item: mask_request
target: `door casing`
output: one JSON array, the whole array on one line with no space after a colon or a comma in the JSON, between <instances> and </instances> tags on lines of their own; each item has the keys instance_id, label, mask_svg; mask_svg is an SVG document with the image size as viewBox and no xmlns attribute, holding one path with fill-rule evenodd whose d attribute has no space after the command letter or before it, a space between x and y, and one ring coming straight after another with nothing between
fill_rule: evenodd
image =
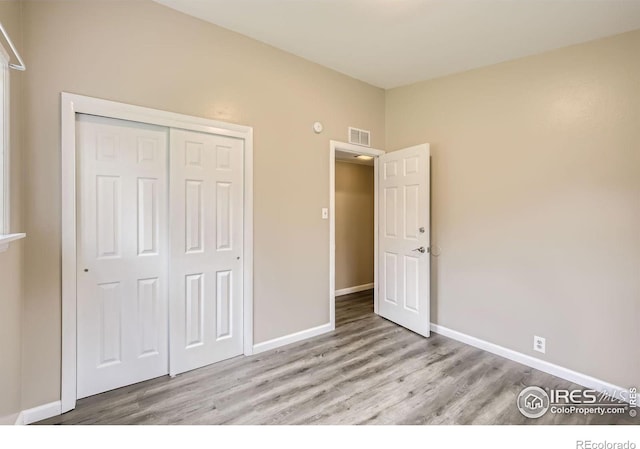
<instances>
[{"instance_id":1,"label":"door casing","mask_svg":"<svg viewBox=\"0 0 640 449\"><path fill-rule=\"evenodd\" d=\"M76 300L77 296L76 281L77 260L76 197L76 114L86 114L201 132L242 139L244 143L244 211L243 290L243 346L245 355L251 355L253 350L253 131L251 127L121 103L63 92L61 96L61 148L62 260L62 339L61 412L64 413L75 408L77 379L76 327L77 319Z\"/></svg>"},{"instance_id":2,"label":"door casing","mask_svg":"<svg viewBox=\"0 0 640 449\"><path fill-rule=\"evenodd\" d=\"M335 156L336 150L352 153L356 155L360 154L374 157L374 312L378 313L378 172L379 168L378 161L378 157L386 153L384 151L367 147L332 140L330 141L329 162L329 186L330 190L329 195L330 200L329 205L330 234L329 239L329 294L330 326L333 331L335 327L335 221Z\"/></svg>"}]
</instances>

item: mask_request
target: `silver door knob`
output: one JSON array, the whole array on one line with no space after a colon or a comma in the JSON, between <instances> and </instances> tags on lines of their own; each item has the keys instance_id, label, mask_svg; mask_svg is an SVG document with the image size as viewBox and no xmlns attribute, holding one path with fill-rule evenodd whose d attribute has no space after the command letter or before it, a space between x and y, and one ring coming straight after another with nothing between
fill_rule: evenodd
<instances>
[{"instance_id":1,"label":"silver door knob","mask_svg":"<svg viewBox=\"0 0 640 449\"><path fill-rule=\"evenodd\" d=\"M420 247L415 249L412 251L417 251L421 253L425 253L426 251L427 250L423 247Z\"/></svg>"}]
</instances>

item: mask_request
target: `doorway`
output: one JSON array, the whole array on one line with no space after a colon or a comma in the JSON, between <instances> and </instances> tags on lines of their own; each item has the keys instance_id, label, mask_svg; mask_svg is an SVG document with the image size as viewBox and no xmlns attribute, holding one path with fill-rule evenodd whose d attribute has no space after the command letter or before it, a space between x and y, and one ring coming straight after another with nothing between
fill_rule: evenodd
<instances>
[{"instance_id":1,"label":"doorway","mask_svg":"<svg viewBox=\"0 0 640 449\"><path fill-rule=\"evenodd\" d=\"M376 193L378 180L378 157L384 154L384 151L342 142L330 141L330 166L330 291L329 298L331 323L335 329L336 323L336 297L364 292L372 296L373 310L377 313L377 270L378 198ZM349 226L349 230L342 229L340 233L343 245L340 249L342 261L341 265L337 265L337 241L338 209L351 215L352 211L347 210L349 203L358 205L361 212L368 213L370 218L358 217L358 221L368 228L365 232L371 235L370 247L366 249L366 255L354 254L358 247L366 247L369 237L360 235L356 240L349 240L351 234L357 233L357 226ZM360 194L346 192L342 199L344 203L337 207L337 177L339 169L336 164L343 164L343 171L346 176L351 172L357 173L359 180L354 184L358 184ZM345 269L344 265L357 260L358 267ZM362 307L368 307L369 301L365 298L360 301ZM343 214L340 218L342 226L349 217ZM369 177L373 180L372 190L366 185L370 184ZM341 275L336 274L338 269L342 270ZM366 198L358 198L359 194Z\"/></svg>"},{"instance_id":2,"label":"doorway","mask_svg":"<svg viewBox=\"0 0 640 449\"><path fill-rule=\"evenodd\" d=\"M341 160L363 163L373 161L373 219L374 223L373 258L373 311L382 317L426 337L430 336L430 151L429 144L422 144L387 153L383 151L346 143L330 141L330 315L332 325L335 329L336 295L367 290L371 286L365 284L336 291L336 244L336 214L336 163Z\"/></svg>"},{"instance_id":3,"label":"doorway","mask_svg":"<svg viewBox=\"0 0 640 449\"><path fill-rule=\"evenodd\" d=\"M241 354L250 355L253 347L252 324L252 128L64 93L62 97L62 130L63 290L62 413L75 408L76 399L166 374L174 375Z\"/></svg>"},{"instance_id":4,"label":"doorway","mask_svg":"<svg viewBox=\"0 0 640 449\"><path fill-rule=\"evenodd\" d=\"M335 273L336 291L336 327L373 314L374 268L374 206L375 202L374 157L363 154L358 154L337 150L335 156L335 242L336 268Z\"/></svg>"}]
</instances>

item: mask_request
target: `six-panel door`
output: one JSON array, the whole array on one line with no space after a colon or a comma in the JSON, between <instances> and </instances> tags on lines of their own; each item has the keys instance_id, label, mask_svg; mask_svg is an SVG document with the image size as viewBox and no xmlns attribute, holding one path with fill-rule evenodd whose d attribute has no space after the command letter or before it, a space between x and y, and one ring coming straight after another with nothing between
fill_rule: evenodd
<instances>
[{"instance_id":1,"label":"six-panel door","mask_svg":"<svg viewBox=\"0 0 640 449\"><path fill-rule=\"evenodd\" d=\"M429 147L425 144L384 154L379 159L379 249L378 314L398 324L422 335L429 336L430 330L430 307L429 200L430 175L429 170Z\"/></svg>"},{"instance_id":2,"label":"six-panel door","mask_svg":"<svg viewBox=\"0 0 640 449\"><path fill-rule=\"evenodd\" d=\"M220 361L243 353L243 335L242 331L243 265L243 141L239 139L183 130L170 129L171 164L170 187L171 220L171 243L170 332L171 350L170 371L172 375Z\"/></svg>"},{"instance_id":3,"label":"six-panel door","mask_svg":"<svg viewBox=\"0 0 640 449\"><path fill-rule=\"evenodd\" d=\"M168 132L167 128L79 114L77 125L78 185L77 207L77 397L81 398L162 375L168 373L168 270L168 178L167 158Z\"/></svg>"}]
</instances>

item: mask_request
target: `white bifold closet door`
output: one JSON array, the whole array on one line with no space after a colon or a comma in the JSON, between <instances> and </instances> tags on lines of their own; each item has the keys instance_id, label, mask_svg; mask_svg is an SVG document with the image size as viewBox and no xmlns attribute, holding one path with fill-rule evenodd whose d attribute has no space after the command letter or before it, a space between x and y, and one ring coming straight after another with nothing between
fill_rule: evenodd
<instances>
[{"instance_id":1,"label":"white bifold closet door","mask_svg":"<svg viewBox=\"0 0 640 449\"><path fill-rule=\"evenodd\" d=\"M243 354L243 269L243 140L183 130L170 129L170 162L171 246L170 371L172 375Z\"/></svg>"},{"instance_id":2,"label":"white bifold closet door","mask_svg":"<svg viewBox=\"0 0 640 449\"><path fill-rule=\"evenodd\" d=\"M77 231L77 397L81 398L162 375L168 373L168 210L168 169L167 165L168 129L137 123L79 114L77 125L78 164Z\"/></svg>"}]
</instances>

